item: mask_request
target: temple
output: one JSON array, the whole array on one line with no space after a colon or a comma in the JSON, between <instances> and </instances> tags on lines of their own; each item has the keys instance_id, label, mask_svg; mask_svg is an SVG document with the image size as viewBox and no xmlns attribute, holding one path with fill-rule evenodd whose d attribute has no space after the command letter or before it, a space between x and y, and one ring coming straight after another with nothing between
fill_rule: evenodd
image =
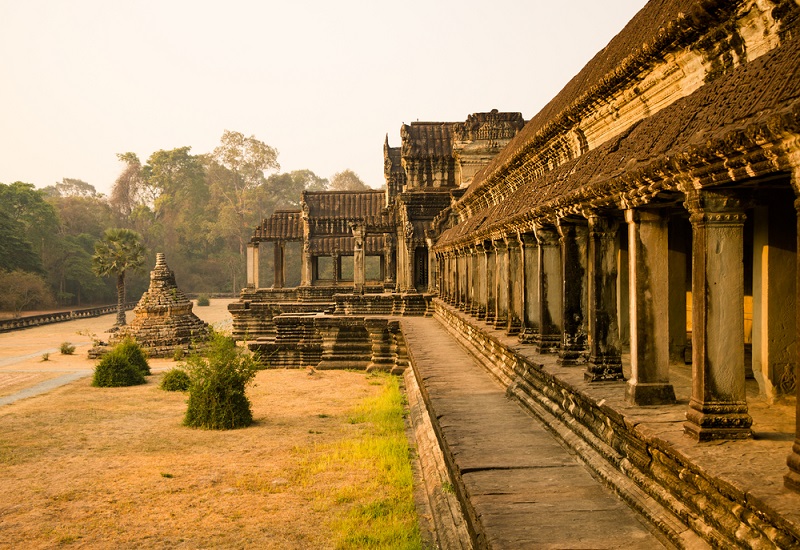
<instances>
[{"instance_id":1,"label":"temple","mask_svg":"<svg viewBox=\"0 0 800 550\"><path fill-rule=\"evenodd\" d=\"M239 327L268 326L273 318L328 311L334 316L432 314L521 400L532 400L581 426L575 430L629 476L649 478L640 484L680 515L684 505L703 520L690 526L713 545L799 544L796 538L777 539L756 522L704 515L702 498L755 508L758 497L698 481L703 475L680 448L684 439L699 446L715 440L745 445L754 435L748 383L775 414L794 415L795 439L780 451L786 495L796 513L800 486L800 424L797 413L798 315L798 234L800 193L800 7L795 1L652 0L537 114L526 123L520 113L479 112L458 123L419 122L401 126L401 147L384 144L385 193L305 193L302 212L277 212L254 231L248 265L249 286L231 310ZM291 293L283 288L283 242L302 242L302 281ZM634 427L655 410L681 417L679 434L651 433ZM259 243L276 242L274 287L261 287L256 259ZM686 395L677 395L675 373L689 380ZM263 303L272 303L270 315L254 314ZM617 399L621 408L609 413L607 403Z\"/></svg>"}]
</instances>

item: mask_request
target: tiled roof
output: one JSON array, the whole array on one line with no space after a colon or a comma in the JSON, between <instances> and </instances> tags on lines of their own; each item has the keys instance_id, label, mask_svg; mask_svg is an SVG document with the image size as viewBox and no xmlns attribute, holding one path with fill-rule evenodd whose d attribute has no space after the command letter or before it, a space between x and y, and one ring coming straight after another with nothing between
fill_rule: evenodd
<instances>
[{"instance_id":1,"label":"tiled roof","mask_svg":"<svg viewBox=\"0 0 800 550\"><path fill-rule=\"evenodd\" d=\"M353 237L337 236L321 236L319 237L313 237L310 241L310 245L311 253L315 255L328 255L335 252L341 254L353 254L355 240ZM364 238L364 246L365 254L372 255L376 255L383 254L385 239L385 235L366 235Z\"/></svg>"},{"instance_id":2,"label":"tiled roof","mask_svg":"<svg viewBox=\"0 0 800 550\"><path fill-rule=\"evenodd\" d=\"M619 74L619 70L638 55L646 56L642 53L656 49L666 36L665 29L678 27L677 19L682 16L682 26L690 26L698 20L707 19L709 15L729 9L726 4L735 5L729 0L708 0L701 2L694 0L651 0L632 18L622 31L613 38L606 47L599 51L581 71L538 113L533 117L501 153L496 156L489 165L476 175L468 193L472 193L495 172L519 155L550 125L555 123L583 98ZM632 71L641 68L633 64Z\"/></svg>"},{"instance_id":3,"label":"tiled roof","mask_svg":"<svg viewBox=\"0 0 800 550\"><path fill-rule=\"evenodd\" d=\"M253 237L256 240L302 240L303 236L302 219L302 213L299 211L276 211L270 217L263 220L262 225L256 228Z\"/></svg>"},{"instance_id":4,"label":"tiled roof","mask_svg":"<svg viewBox=\"0 0 800 550\"><path fill-rule=\"evenodd\" d=\"M735 69L725 77L710 83L635 125L627 132L537 178L531 180L522 185L503 201L483 210L442 234L437 244L455 241L537 212L543 206L616 196L641 186L642 180L635 174L669 172L700 152L709 149L720 155L740 151L748 141L767 141L770 132L800 132L800 39L795 38L772 51Z\"/></svg>"},{"instance_id":5,"label":"tiled roof","mask_svg":"<svg viewBox=\"0 0 800 550\"><path fill-rule=\"evenodd\" d=\"M386 216L385 203L385 195L383 191L376 190L372 191L341 191L305 192L304 197L305 203L308 207L308 213L310 218L331 218L353 220L367 220L380 219Z\"/></svg>"},{"instance_id":6,"label":"tiled roof","mask_svg":"<svg viewBox=\"0 0 800 550\"><path fill-rule=\"evenodd\" d=\"M408 125L402 125L401 130L402 143L401 148L401 157L406 158L429 159L449 159L453 158L452 147L452 134L454 123L440 122L415 122Z\"/></svg>"}]
</instances>

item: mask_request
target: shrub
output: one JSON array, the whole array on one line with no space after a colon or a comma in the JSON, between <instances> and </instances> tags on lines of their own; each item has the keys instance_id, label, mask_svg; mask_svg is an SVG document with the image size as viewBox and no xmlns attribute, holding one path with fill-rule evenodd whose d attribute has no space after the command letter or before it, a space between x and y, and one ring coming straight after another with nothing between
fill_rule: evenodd
<instances>
[{"instance_id":1,"label":"shrub","mask_svg":"<svg viewBox=\"0 0 800 550\"><path fill-rule=\"evenodd\" d=\"M249 400L245 394L245 387L254 379L256 372L256 365L252 358L236 345L235 341L222 335L214 333L210 337L206 350L206 358L196 353L189 356L186 365L190 381L188 406L184 421L186 426L210 429L231 429L248 426L252 421L252 414Z\"/></svg>"},{"instance_id":2,"label":"shrub","mask_svg":"<svg viewBox=\"0 0 800 550\"><path fill-rule=\"evenodd\" d=\"M130 363L141 371L143 375L150 375L151 373L150 367L145 354L141 347L132 337L128 336L115 346L114 350L116 350L126 358Z\"/></svg>"},{"instance_id":3,"label":"shrub","mask_svg":"<svg viewBox=\"0 0 800 550\"><path fill-rule=\"evenodd\" d=\"M60 353L66 355L72 355L75 351L76 347L69 342L63 342L60 346Z\"/></svg>"},{"instance_id":4,"label":"shrub","mask_svg":"<svg viewBox=\"0 0 800 550\"><path fill-rule=\"evenodd\" d=\"M173 361L179 361L183 359L185 355L184 349L181 347L176 347L173 352Z\"/></svg>"},{"instance_id":5,"label":"shrub","mask_svg":"<svg viewBox=\"0 0 800 550\"><path fill-rule=\"evenodd\" d=\"M116 387L137 385L145 383L144 374L138 367L131 363L127 356L122 353L117 346L101 358L95 368L92 385L96 387Z\"/></svg>"},{"instance_id":6,"label":"shrub","mask_svg":"<svg viewBox=\"0 0 800 550\"><path fill-rule=\"evenodd\" d=\"M161 381L160 388L166 391L187 391L190 384L190 380L188 374L183 369L174 368L165 373Z\"/></svg>"},{"instance_id":7,"label":"shrub","mask_svg":"<svg viewBox=\"0 0 800 550\"><path fill-rule=\"evenodd\" d=\"M209 306L210 304L210 299L208 295L204 294L200 294L197 299L197 306Z\"/></svg>"},{"instance_id":8,"label":"shrub","mask_svg":"<svg viewBox=\"0 0 800 550\"><path fill-rule=\"evenodd\" d=\"M44 352L41 357L41 361L49 361L49 352Z\"/></svg>"}]
</instances>

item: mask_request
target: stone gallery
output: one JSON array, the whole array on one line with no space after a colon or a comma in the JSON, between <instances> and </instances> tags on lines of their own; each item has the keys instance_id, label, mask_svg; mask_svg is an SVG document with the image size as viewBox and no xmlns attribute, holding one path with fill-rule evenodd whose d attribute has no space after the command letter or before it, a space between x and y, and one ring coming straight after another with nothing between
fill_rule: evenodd
<instances>
[{"instance_id":1,"label":"stone gallery","mask_svg":"<svg viewBox=\"0 0 800 550\"><path fill-rule=\"evenodd\" d=\"M722 454L753 437L753 420L748 403L748 379L766 404L792 402L798 391L798 214L800 198L800 5L793 0L652 0L536 116L525 122L520 113L486 112L471 114L464 122L418 122L402 126L399 148L384 142L385 191L304 193L301 210L277 212L256 229L248 249L248 286L231 309L237 334L254 340L284 367L314 364L361 347L364 364L403 365L402 329L389 325L367 329L365 315L433 315L521 400L532 399L575 426L575 432L670 514L713 546L797 546L800 542L782 523L783 510L800 509L800 415L795 413L795 439L782 447L783 500L774 505L733 487L708 482L699 466L673 442L688 441L701 450L711 442L730 442L708 448ZM683 411L678 435L636 429L634 416ZM302 270L299 287L285 288L284 245L299 242ZM261 285L259 249L274 243L272 284ZM691 393L679 400L671 374L684 368ZM287 361L281 339L315 353ZM624 413L603 404L617 395Z\"/></svg>"}]
</instances>

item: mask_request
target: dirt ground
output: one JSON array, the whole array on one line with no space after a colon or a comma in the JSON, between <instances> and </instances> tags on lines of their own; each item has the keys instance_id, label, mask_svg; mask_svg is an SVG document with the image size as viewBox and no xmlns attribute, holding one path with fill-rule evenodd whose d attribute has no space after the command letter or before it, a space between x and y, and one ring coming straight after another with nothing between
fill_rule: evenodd
<instances>
[{"instance_id":1,"label":"dirt ground","mask_svg":"<svg viewBox=\"0 0 800 550\"><path fill-rule=\"evenodd\" d=\"M0 548L86 547L97 548L332 548L329 522L353 504L345 496L349 488L365 481L363 472L333 468L315 469L312 464L325 461L326 446L357 435L364 427L352 422L348 411L365 398L379 393L383 382L360 372L281 370L260 371L249 392L256 424L245 429L223 432L190 429L182 426L186 394L165 392L157 387L163 372L174 364L171 360L152 360L153 373L145 385L128 388L94 388L90 386L93 363L85 357L93 332L102 338L102 330L113 322L113 315L4 334L0 334L0 396L70 372L87 372L87 376L48 392L0 406ZM195 308L196 313L209 322L225 322L227 302L217 300L208 308ZM59 355L58 346L68 340L79 347L73 356ZM49 351L50 360L42 362L41 355Z\"/></svg>"}]
</instances>

